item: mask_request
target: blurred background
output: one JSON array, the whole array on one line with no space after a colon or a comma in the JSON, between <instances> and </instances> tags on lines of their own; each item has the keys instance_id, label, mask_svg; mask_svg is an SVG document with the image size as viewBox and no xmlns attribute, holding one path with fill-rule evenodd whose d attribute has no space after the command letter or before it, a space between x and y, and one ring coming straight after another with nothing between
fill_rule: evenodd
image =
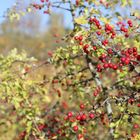
<instances>
[{"instance_id":1,"label":"blurred background","mask_svg":"<svg viewBox=\"0 0 140 140\"><path fill-rule=\"evenodd\" d=\"M41 9L40 11L36 10L26 14L25 15L20 17L20 20L14 20L10 21L9 18L5 17L5 16L9 11L13 10L19 12L26 12L27 9L30 3L35 3L33 2L39 3L39 1L31 1L33 0L28 1L22 0L19 3L19 0L5 0L0 6L0 52L4 55L8 53L11 49L16 48L20 51L24 49L29 56L33 56L39 59L44 59L48 57L48 52L55 50L57 47L66 45L65 44L61 38L67 33L71 30L72 27L71 16L69 12L57 9L57 8L52 9L51 14L52 15L43 14L43 12Z\"/></svg>"}]
</instances>

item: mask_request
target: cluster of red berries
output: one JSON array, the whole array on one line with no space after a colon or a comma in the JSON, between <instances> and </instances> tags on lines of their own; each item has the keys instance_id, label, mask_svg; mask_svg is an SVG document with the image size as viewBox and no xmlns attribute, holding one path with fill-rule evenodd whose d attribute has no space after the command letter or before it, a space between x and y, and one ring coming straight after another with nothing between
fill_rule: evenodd
<instances>
[{"instance_id":1,"label":"cluster of red berries","mask_svg":"<svg viewBox=\"0 0 140 140\"><path fill-rule=\"evenodd\" d=\"M120 62L119 60L118 64L114 64L110 62L107 62L110 60L110 56L109 55L113 55L114 53L112 49L110 48L107 50L108 54L108 55L106 54L102 54L99 58L99 59L103 64L104 65L98 64L97 67L97 71L100 72L102 71L102 69L112 68L112 69L116 70L120 67L121 68L122 66L129 65L132 60L132 62L135 66L136 65L139 63L136 61L140 61L140 55L138 55L138 52L136 47L131 47L133 48L129 48L125 50L122 50L121 53Z\"/></svg>"},{"instance_id":2,"label":"cluster of red berries","mask_svg":"<svg viewBox=\"0 0 140 140\"><path fill-rule=\"evenodd\" d=\"M95 97L100 94L101 90L102 89L98 86L94 91L93 93L93 97L94 95Z\"/></svg>"},{"instance_id":3,"label":"cluster of red berries","mask_svg":"<svg viewBox=\"0 0 140 140\"><path fill-rule=\"evenodd\" d=\"M39 4L33 4L32 6L36 9L41 10L44 6L45 5Z\"/></svg>"},{"instance_id":4,"label":"cluster of red berries","mask_svg":"<svg viewBox=\"0 0 140 140\"><path fill-rule=\"evenodd\" d=\"M105 26L105 30L106 34L111 34L111 37L112 39L115 38L116 34L114 30L113 31L113 27L110 26L112 25L106 24ZM98 29L102 29L102 27L99 21L100 20L98 20L95 18L90 18L89 21L90 24L93 24L94 23ZM103 42L102 40L102 43L105 47L108 43L108 40L104 40ZM100 33L102 32L98 31L95 33L99 36L102 34Z\"/></svg>"},{"instance_id":5,"label":"cluster of red berries","mask_svg":"<svg viewBox=\"0 0 140 140\"><path fill-rule=\"evenodd\" d=\"M95 24L98 29L102 29L102 26L100 25L100 21L95 18L96 17L92 18L92 16L89 20L90 25L91 24Z\"/></svg>"},{"instance_id":6,"label":"cluster of red berries","mask_svg":"<svg viewBox=\"0 0 140 140\"><path fill-rule=\"evenodd\" d=\"M104 63L103 66L99 64L97 66L97 72L100 72L104 69L110 68L114 70L117 70L118 69L118 65L117 64L109 63Z\"/></svg>"},{"instance_id":7,"label":"cluster of red berries","mask_svg":"<svg viewBox=\"0 0 140 140\"><path fill-rule=\"evenodd\" d=\"M132 47L125 50L122 50L120 55L121 57L119 58L119 62L115 64L112 63L110 59L112 59L112 55L116 54L113 50L112 48L109 48L105 51L107 51L107 54L103 53L102 53L100 57L99 55L99 59L103 64L104 65L98 64L97 67L97 71L100 72L104 69L110 68L114 70L118 70L116 69L121 68L126 65L129 65L131 61L134 65L139 64L135 61L140 61L140 55L139 55L136 47ZM95 45L91 48L89 44L85 44L84 46L82 40L83 42L83 36L81 35L79 36L75 36L75 38L74 39L79 42L79 45L83 45L83 46L83 50L86 54L90 54L89 53L91 49L95 51L98 49ZM110 33L114 33L113 28L108 24L106 24L105 27L106 32ZM106 41L105 39L102 43L103 45L107 45L108 43L107 39Z\"/></svg>"},{"instance_id":8,"label":"cluster of red berries","mask_svg":"<svg viewBox=\"0 0 140 140\"><path fill-rule=\"evenodd\" d=\"M75 36L74 39L79 42L79 45L83 45L83 41L82 43L83 39L83 36L81 35L79 36Z\"/></svg>"},{"instance_id":9,"label":"cluster of red berries","mask_svg":"<svg viewBox=\"0 0 140 140\"><path fill-rule=\"evenodd\" d=\"M102 45L107 46L108 44L108 39L107 41L106 39L102 41Z\"/></svg>"},{"instance_id":10,"label":"cluster of red berries","mask_svg":"<svg viewBox=\"0 0 140 140\"><path fill-rule=\"evenodd\" d=\"M90 119L94 119L95 118L95 114L91 112L88 113L88 115L85 113L80 112L78 115L74 115L73 112L68 112L67 116L66 116L65 120L69 120L71 122L75 122L76 120L79 121L80 126L81 125L85 125L83 124L87 121L86 120ZM77 126L79 125L75 125L74 127L73 125L73 129L76 133L77 132L79 127ZM80 108L83 109L85 108L84 104L80 104Z\"/></svg>"},{"instance_id":11,"label":"cluster of red berries","mask_svg":"<svg viewBox=\"0 0 140 140\"><path fill-rule=\"evenodd\" d=\"M133 105L135 101L135 99L133 98L129 98L128 101L129 104ZM140 107L140 103L139 104L138 102L137 107Z\"/></svg>"},{"instance_id":12,"label":"cluster of red berries","mask_svg":"<svg viewBox=\"0 0 140 140\"><path fill-rule=\"evenodd\" d=\"M50 5L49 0L40 0L41 4L32 4L32 5L35 9L40 10L44 8L45 7L45 3L44 5L45 1L47 3L47 7L51 6ZM45 14L49 14L49 10L44 10L43 13Z\"/></svg>"},{"instance_id":13,"label":"cluster of red berries","mask_svg":"<svg viewBox=\"0 0 140 140\"><path fill-rule=\"evenodd\" d=\"M49 2L49 0L40 0L42 3L47 2Z\"/></svg>"},{"instance_id":14,"label":"cluster of red berries","mask_svg":"<svg viewBox=\"0 0 140 140\"><path fill-rule=\"evenodd\" d=\"M135 60L140 61L139 57L140 55L138 55L138 52L136 47L131 47L133 48L129 48L125 50L122 50L121 53L122 56L121 59L122 64L128 65L130 62L131 61L133 60L134 62L132 63L135 65L138 63L134 61Z\"/></svg>"},{"instance_id":15,"label":"cluster of red berries","mask_svg":"<svg viewBox=\"0 0 140 140\"><path fill-rule=\"evenodd\" d=\"M87 55L89 53L89 49L90 45L88 44L84 44L83 41L83 36L81 35L77 36L74 37L74 38L78 43L78 44L82 46L83 44L83 50ZM92 48L93 50L97 50L97 47L94 45Z\"/></svg>"},{"instance_id":16,"label":"cluster of red berries","mask_svg":"<svg viewBox=\"0 0 140 140\"><path fill-rule=\"evenodd\" d=\"M129 37L128 29L125 27L127 25L121 22L118 22L117 25L120 26L120 31L121 31L125 33L125 37ZM127 23L131 29L132 26L133 28L133 24L131 20L128 20Z\"/></svg>"},{"instance_id":17,"label":"cluster of red berries","mask_svg":"<svg viewBox=\"0 0 140 140\"><path fill-rule=\"evenodd\" d=\"M112 25L106 24L105 26L105 30L106 34L111 34L111 37L112 39L115 38L116 34L114 30L113 31L113 27L110 26Z\"/></svg>"}]
</instances>

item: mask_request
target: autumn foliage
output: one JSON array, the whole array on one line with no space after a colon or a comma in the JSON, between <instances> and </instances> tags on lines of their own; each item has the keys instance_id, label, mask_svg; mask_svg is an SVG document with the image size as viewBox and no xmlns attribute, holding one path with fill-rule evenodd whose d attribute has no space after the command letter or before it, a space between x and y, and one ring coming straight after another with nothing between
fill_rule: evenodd
<instances>
[{"instance_id":1,"label":"autumn foliage","mask_svg":"<svg viewBox=\"0 0 140 140\"><path fill-rule=\"evenodd\" d=\"M62 39L64 42L63 47L58 47L53 53L49 52L49 58L46 60L40 61L34 58L30 58L24 53L19 54L15 49L7 56L0 56L0 73L1 83L0 87L1 107L3 111L0 113L1 121L2 135L6 130L8 135L11 128L14 135L9 136L13 139L38 140L110 140L120 140L139 139L140 135L140 38L139 36L140 32L139 17L137 13L130 12L126 15L120 12L125 8L131 10L134 5L133 1L127 0L114 1L104 0L62 0L58 1L40 0L40 2L31 3L27 9L27 13L35 10L35 12L41 11L47 16L51 16L54 7L71 13L73 28L70 33L66 34ZM13 11L11 11L7 14L9 18L12 16L12 20L17 20L17 15L13 17ZM119 7L119 12L115 10L115 7ZM4 126L8 127L4 130ZM56 33L55 37L59 36Z\"/></svg>"}]
</instances>

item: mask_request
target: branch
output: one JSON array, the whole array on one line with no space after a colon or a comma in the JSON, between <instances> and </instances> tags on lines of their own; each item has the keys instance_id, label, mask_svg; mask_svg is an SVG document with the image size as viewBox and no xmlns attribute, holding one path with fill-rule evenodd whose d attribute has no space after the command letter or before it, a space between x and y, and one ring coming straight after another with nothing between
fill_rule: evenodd
<instances>
[{"instance_id":1,"label":"branch","mask_svg":"<svg viewBox=\"0 0 140 140\"><path fill-rule=\"evenodd\" d=\"M107 97L105 98L109 98L108 97L108 93L106 93L107 88L104 88L102 84L102 82L95 72L94 71L95 68L94 67L91 61L88 56L87 54L86 56L86 60L91 73L93 77L94 80L95 78L95 81L97 85L97 86L102 87L104 95L106 95ZM113 112L112 109L111 104L108 99L107 101L106 99L105 105L107 112L107 113L109 120L110 124L113 120L112 118L114 117L112 116ZM110 137L113 138L114 138L114 128L110 128L109 133L110 131Z\"/></svg>"}]
</instances>

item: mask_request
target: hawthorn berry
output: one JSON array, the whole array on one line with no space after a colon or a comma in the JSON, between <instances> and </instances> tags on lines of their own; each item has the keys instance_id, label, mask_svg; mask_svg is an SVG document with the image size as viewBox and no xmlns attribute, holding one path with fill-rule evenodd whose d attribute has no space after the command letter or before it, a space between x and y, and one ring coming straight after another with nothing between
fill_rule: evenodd
<instances>
[{"instance_id":1,"label":"hawthorn berry","mask_svg":"<svg viewBox=\"0 0 140 140\"><path fill-rule=\"evenodd\" d=\"M103 67L106 68L108 68L108 63L104 63Z\"/></svg>"},{"instance_id":2,"label":"hawthorn berry","mask_svg":"<svg viewBox=\"0 0 140 140\"><path fill-rule=\"evenodd\" d=\"M76 133L78 130L78 126L76 125L77 126L73 126L73 129Z\"/></svg>"},{"instance_id":3,"label":"hawthorn berry","mask_svg":"<svg viewBox=\"0 0 140 140\"><path fill-rule=\"evenodd\" d=\"M95 33L99 36L102 34L100 33L102 32L98 31Z\"/></svg>"},{"instance_id":4,"label":"hawthorn berry","mask_svg":"<svg viewBox=\"0 0 140 140\"><path fill-rule=\"evenodd\" d=\"M85 121L87 118L86 114L82 114L81 119L83 121Z\"/></svg>"},{"instance_id":5,"label":"hawthorn berry","mask_svg":"<svg viewBox=\"0 0 140 140\"><path fill-rule=\"evenodd\" d=\"M81 115L77 115L76 118L77 120L81 120Z\"/></svg>"},{"instance_id":6,"label":"hawthorn berry","mask_svg":"<svg viewBox=\"0 0 140 140\"><path fill-rule=\"evenodd\" d=\"M131 22L130 18L127 22L128 24L132 24L132 20Z\"/></svg>"},{"instance_id":7,"label":"hawthorn berry","mask_svg":"<svg viewBox=\"0 0 140 140\"><path fill-rule=\"evenodd\" d=\"M79 38L79 41L81 41L83 40L83 36L79 36L78 40Z\"/></svg>"},{"instance_id":8,"label":"hawthorn berry","mask_svg":"<svg viewBox=\"0 0 140 140\"><path fill-rule=\"evenodd\" d=\"M115 64L113 67L114 70L117 70L118 68L117 64L116 66Z\"/></svg>"},{"instance_id":9,"label":"hawthorn berry","mask_svg":"<svg viewBox=\"0 0 140 140\"><path fill-rule=\"evenodd\" d=\"M73 116L73 113L72 112L68 112L68 116L69 118Z\"/></svg>"},{"instance_id":10,"label":"hawthorn berry","mask_svg":"<svg viewBox=\"0 0 140 140\"><path fill-rule=\"evenodd\" d=\"M86 43L83 47L84 52L88 54L89 52L88 47L89 49L89 45L87 44Z\"/></svg>"},{"instance_id":11,"label":"hawthorn berry","mask_svg":"<svg viewBox=\"0 0 140 140\"><path fill-rule=\"evenodd\" d=\"M77 139L78 137L78 140L82 139L83 138L83 134L78 134Z\"/></svg>"},{"instance_id":12,"label":"hawthorn berry","mask_svg":"<svg viewBox=\"0 0 140 140\"><path fill-rule=\"evenodd\" d=\"M136 105L138 106L136 107L140 107L140 103Z\"/></svg>"},{"instance_id":13,"label":"hawthorn berry","mask_svg":"<svg viewBox=\"0 0 140 140\"><path fill-rule=\"evenodd\" d=\"M95 46L91 47L94 49L92 50L97 50L97 47Z\"/></svg>"},{"instance_id":14,"label":"hawthorn berry","mask_svg":"<svg viewBox=\"0 0 140 140\"><path fill-rule=\"evenodd\" d=\"M134 128L136 129L140 127L139 126L138 124L134 124L133 127Z\"/></svg>"},{"instance_id":15,"label":"hawthorn berry","mask_svg":"<svg viewBox=\"0 0 140 140\"><path fill-rule=\"evenodd\" d=\"M137 60L140 61L140 55L137 55Z\"/></svg>"},{"instance_id":16,"label":"hawthorn berry","mask_svg":"<svg viewBox=\"0 0 140 140\"><path fill-rule=\"evenodd\" d=\"M113 54L113 50L110 48L107 50L108 54Z\"/></svg>"},{"instance_id":17,"label":"hawthorn berry","mask_svg":"<svg viewBox=\"0 0 140 140\"><path fill-rule=\"evenodd\" d=\"M84 104L80 104L80 108L83 109L85 108L85 105Z\"/></svg>"},{"instance_id":18,"label":"hawthorn berry","mask_svg":"<svg viewBox=\"0 0 140 140\"><path fill-rule=\"evenodd\" d=\"M90 119L92 119L96 116L92 113L90 113L89 116Z\"/></svg>"}]
</instances>

